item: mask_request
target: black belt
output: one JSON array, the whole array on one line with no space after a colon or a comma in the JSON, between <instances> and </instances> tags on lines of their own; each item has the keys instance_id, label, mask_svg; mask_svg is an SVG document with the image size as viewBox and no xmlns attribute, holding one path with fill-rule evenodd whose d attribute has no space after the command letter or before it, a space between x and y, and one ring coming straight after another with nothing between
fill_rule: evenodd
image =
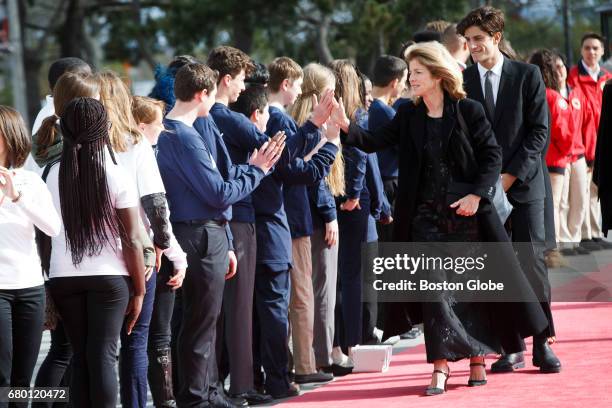
<instances>
[{"instance_id":1,"label":"black belt","mask_svg":"<svg viewBox=\"0 0 612 408\"><path fill-rule=\"evenodd\" d=\"M220 226L224 227L228 222L227 220L222 220L202 219L196 219L192 220L187 220L174 222L178 224L195 225L202 225L207 226L205 225L214 226Z\"/></svg>"}]
</instances>

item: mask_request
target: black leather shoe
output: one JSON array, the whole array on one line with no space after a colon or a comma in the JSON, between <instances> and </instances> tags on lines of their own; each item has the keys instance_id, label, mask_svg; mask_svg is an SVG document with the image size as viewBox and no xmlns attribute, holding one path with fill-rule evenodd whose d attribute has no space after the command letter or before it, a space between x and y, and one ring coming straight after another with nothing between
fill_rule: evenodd
<instances>
[{"instance_id":1,"label":"black leather shoe","mask_svg":"<svg viewBox=\"0 0 612 408\"><path fill-rule=\"evenodd\" d=\"M539 367L541 373L559 373L561 370L561 365L560 361L553 351L549 345L547 340L545 339L542 341L538 341L534 338L533 351L533 357L532 362L534 366Z\"/></svg>"},{"instance_id":2,"label":"black leather shoe","mask_svg":"<svg viewBox=\"0 0 612 408\"><path fill-rule=\"evenodd\" d=\"M525 367L524 355L521 351L520 353L515 353L502 355L496 362L491 365L491 373L499 373L512 372L517 369Z\"/></svg>"},{"instance_id":3,"label":"black leather shoe","mask_svg":"<svg viewBox=\"0 0 612 408\"><path fill-rule=\"evenodd\" d=\"M321 366L321 371L327 373L331 373L335 377L339 377L347 375L352 373L353 369L353 367L346 367L341 365L335 364L330 365L332 366L322 367Z\"/></svg>"},{"instance_id":4,"label":"black leather shoe","mask_svg":"<svg viewBox=\"0 0 612 408\"><path fill-rule=\"evenodd\" d=\"M600 244L591 239L588 240L582 240L579 245L579 246L592 252L593 251L597 251L602 249L602 246L598 245Z\"/></svg>"},{"instance_id":5,"label":"black leather shoe","mask_svg":"<svg viewBox=\"0 0 612 408\"><path fill-rule=\"evenodd\" d=\"M577 255L587 255L591 253L592 251L586 248L581 246L578 246L574 248L574 252L575 251Z\"/></svg>"},{"instance_id":6,"label":"black leather shoe","mask_svg":"<svg viewBox=\"0 0 612 408\"><path fill-rule=\"evenodd\" d=\"M215 408L236 408L240 407L247 406L246 400L238 401L241 405L236 404L233 400L226 396L224 392L220 392L215 390L209 393L209 403L210 407Z\"/></svg>"},{"instance_id":7,"label":"black leather shoe","mask_svg":"<svg viewBox=\"0 0 612 408\"><path fill-rule=\"evenodd\" d=\"M298 385L291 383L288 388L282 392L278 393L270 393L274 399L280 399L298 396L299 394L300 389Z\"/></svg>"},{"instance_id":8,"label":"black leather shoe","mask_svg":"<svg viewBox=\"0 0 612 408\"><path fill-rule=\"evenodd\" d=\"M297 384L316 383L321 383L328 382L333 380L333 375L320 371L314 373L308 374L295 374L295 381Z\"/></svg>"},{"instance_id":9,"label":"black leather shoe","mask_svg":"<svg viewBox=\"0 0 612 408\"><path fill-rule=\"evenodd\" d=\"M575 248L562 248L560 251L563 256L574 256L578 254Z\"/></svg>"},{"instance_id":10,"label":"black leather shoe","mask_svg":"<svg viewBox=\"0 0 612 408\"><path fill-rule=\"evenodd\" d=\"M593 238L593 241L599 245L603 249L612 249L612 243L601 238Z\"/></svg>"},{"instance_id":11,"label":"black leather shoe","mask_svg":"<svg viewBox=\"0 0 612 408\"><path fill-rule=\"evenodd\" d=\"M273 400L272 396L265 394L260 393L255 390L251 390L246 392L237 394L232 394L229 396L233 399L237 398L241 398L247 401L249 406L252 406L271 402Z\"/></svg>"}]
</instances>

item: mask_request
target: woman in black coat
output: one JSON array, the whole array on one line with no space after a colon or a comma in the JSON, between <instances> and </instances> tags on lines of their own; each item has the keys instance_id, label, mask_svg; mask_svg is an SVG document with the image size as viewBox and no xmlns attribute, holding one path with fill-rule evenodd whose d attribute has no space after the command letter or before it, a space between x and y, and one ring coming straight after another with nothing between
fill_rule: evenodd
<instances>
[{"instance_id":1,"label":"woman in black coat","mask_svg":"<svg viewBox=\"0 0 612 408\"><path fill-rule=\"evenodd\" d=\"M343 143L371 152L399 145L399 167L398 192L394 217L394 242L506 242L498 247L507 269L503 273L524 293L533 293L521 270L503 226L491 202L500 173L502 156L482 106L477 102L465 98L461 75L454 61L442 45L435 43L420 43L407 50L411 87L416 97L414 101L402 105L391 123L374 132L365 131L334 112L334 116L343 129ZM435 365L427 396L445 392L449 371L447 362L470 357L470 386L486 385L484 355L492 353L523 351L522 338L542 332L547 325L547 321L534 295L529 297L533 302L493 303L489 304L457 302L450 293L439 302L405 303L389 303L386 309L385 338L407 331L413 323L424 322L427 360ZM448 205L450 179L470 187ZM457 108L467 125L468 134L464 133L458 123Z\"/></svg>"}]
</instances>

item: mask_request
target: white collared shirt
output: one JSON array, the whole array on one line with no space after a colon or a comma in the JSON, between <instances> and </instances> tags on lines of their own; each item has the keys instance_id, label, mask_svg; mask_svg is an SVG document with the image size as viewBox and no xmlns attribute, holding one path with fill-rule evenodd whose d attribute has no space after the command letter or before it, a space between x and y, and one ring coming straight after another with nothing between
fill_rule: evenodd
<instances>
[{"instance_id":1,"label":"white collared shirt","mask_svg":"<svg viewBox=\"0 0 612 408\"><path fill-rule=\"evenodd\" d=\"M490 78L492 85L494 102L496 105L499 87L501 76L504 60L504 56L500 53L497 63L491 68L492 74ZM483 95L485 95L485 76L488 70L479 63L477 65L480 77L481 84Z\"/></svg>"},{"instance_id":2,"label":"white collared shirt","mask_svg":"<svg viewBox=\"0 0 612 408\"><path fill-rule=\"evenodd\" d=\"M587 66L583 59L582 61L581 59L581 63L584 68L592 79L596 82L598 81L599 75L601 69L599 64L597 64L595 69L591 69L591 68Z\"/></svg>"}]
</instances>

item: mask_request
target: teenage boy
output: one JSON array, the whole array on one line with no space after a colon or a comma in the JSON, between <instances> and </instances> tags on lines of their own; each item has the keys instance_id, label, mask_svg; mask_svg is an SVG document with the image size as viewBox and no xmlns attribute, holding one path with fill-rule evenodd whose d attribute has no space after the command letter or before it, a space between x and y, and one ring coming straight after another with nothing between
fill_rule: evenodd
<instances>
[{"instance_id":1,"label":"teenage boy","mask_svg":"<svg viewBox=\"0 0 612 408\"><path fill-rule=\"evenodd\" d=\"M544 261L545 230L544 204L546 193L542 157L548 138L548 111L544 84L539 71L535 66L511 60L503 56L498 47L503 36L504 16L500 10L487 6L472 10L458 25L457 31L466 38L475 64L463 71L467 97L480 101L483 105L488 119L491 123L498 142L502 148L502 184L514 208L510 218L512 240L518 242L532 242L534 250L532 254L518 252L525 273L542 301L541 306L548 319L548 328L533 338L533 364L543 372L560 372L561 364L549 345L549 340L555 336L553 321L550 305L550 286L546 265ZM508 372L525 366L523 353L505 354L492 366L492 372Z\"/></svg>"},{"instance_id":2,"label":"teenage boy","mask_svg":"<svg viewBox=\"0 0 612 408\"><path fill-rule=\"evenodd\" d=\"M230 397L246 399L250 404L265 403L272 398L254 391L252 343L252 320L244 316L252 316L255 275L256 251L255 212L250 194L232 206L232 219L230 224L239 272L236 277L226 284L223 305L223 319L218 335L218 351L228 358L220 358L222 378L230 373ZM255 67L249 56L236 48L228 46L218 46L210 52L207 63L210 68L218 72L216 101L209 112L220 132L233 164L246 164L252 151L260 147L268 141L268 137L244 116L229 109L228 105L235 102L245 87L245 77L253 71ZM229 363L229 370L222 365ZM221 352L226 347L227 353Z\"/></svg>"},{"instance_id":3,"label":"teenage boy","mask_svg":"<svg viewBox=\"0 0 612 408\"><path fill-rule=\"evenodd\" d=\"M368 111L368 129L375 130L390 122L395 115L396 111L391 105L402 93L406 85L408 69L405 61L395 56L383 55L376 60L372 77L372 92L373 100ZM377 152L378 163L384 187L385 194L393 210L397 190L398 164L398 148L394 147ZM392 242L392 224L379 226L379 239L383 242Z\"/></svg>"},{"instance_id":4,"label":"teenage boy","mask_svg":"<svg viewBox=\"0 0 612 408\"><path fill-rule=\"evenodd\" d=\"M289 382L287 370L288 364L288 349L287 345L288 325L289 271L292 267L292 256L291 235L284 207L283 184L293 177L298 184L301 178L321 179L333 161L337 150L330 142L325 145L333 154L322 155L319 160L312 159L312 164L299 169L291 167L296 165L293 159L303 157L318 145L320 138L319 129L329 118L332 109L336 104L332 91L326 92L314 108L310 119L300 129L285 111L285 107L293 103L301 92L302 74L301 67L290 58L282 57L274 60L269 66L270 78L269 85L270 117L266 132L269 136L283 130L287 135L287 146L289 154L280 161L273 175L265 179L252 196L256 214L257 252L257 260L255 284L255 301L259 327L261 360L265 373L265 390L275 398L281 398L297 395L300 389ZM294 177L292 170L301 175ZM304 204L308 205L307 198Z\"/></svg>"},{"instance_id":5,"label":"teenage boy","mask_svg":"<svg viewBox=\"0 0 612 408\"><path fill-rule=\"evenodd\" d=\"M274 140L253 153L248 166L243 167L234 179L225 181L219 171L207 144L193 126L198 117L207 116L215 100L217 75L213 70L201 63L189 63L177 72L174 85L176 103L164 120L165 130L159 138L157 159L161 175L165 185L171 213L170 217L177 240L186 253L189 265L182 290L182 323L178 339L178 386L177 403L179 407L196 406L233 407L232 403L225 398L222 391L216 389L217 367L215 359L215 331L221 307L224 282L236 273L236 263L230 261L230 244L227 228L232 204L240 200L256 188L266 174L279 158L283 143Z\"/></svg>"},{"instance_id":6,"label":"teenage boy","mask_svg":"<svg viewBox=\"0 0 612 408\"><path fill-rule=\"evenodd\" d=\"M601 228L601 211L597 187L592 181L593 167L597 137L602 105L603 87L608 79L612 78L612 74L600 66L600 61L604 53L605 39L596 33L587 33L581 39L581 61L569 71L568 84L571 88L579 88L584 96L584 113L586 120L583 121L582 136L585 149L585 156L587 164L587 182L589 194L589 201L582 227L582 236L581 247L591 251L595 250L612 248L612 244L602 240L603 234Z\"/></svg>"}]
</instances>

